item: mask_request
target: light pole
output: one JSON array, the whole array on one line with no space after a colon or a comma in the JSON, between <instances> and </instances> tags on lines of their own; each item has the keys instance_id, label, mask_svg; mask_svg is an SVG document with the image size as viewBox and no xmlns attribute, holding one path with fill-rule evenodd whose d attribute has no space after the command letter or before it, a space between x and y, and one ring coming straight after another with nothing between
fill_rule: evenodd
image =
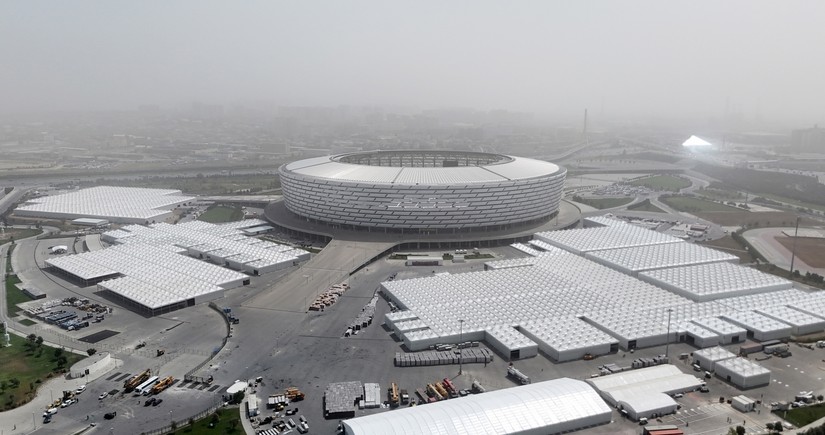
<instances>
[{"instance_id":1,"label":"light pole","mask_svg":"<svg viewBox=\"0 0 825 435\"><path fill-rule=\"evenodd\" d=\"M463 342L463 325L464 321L463 319L459 319L460 327L460 337L458 346L459 354L459 370L458 374L460 375L462 374L463 352L462 344Z\"/></svg>"},{"instance_id":2,"label":"light pole","mask_svg":"<svg viewBox=\"0 0 825 435\"><path fill-rule=\"evenodd\" d=\"M667 326L666 347L666 357L669 361L669 347L670 337L671 317L673 309L672 308L668 308L668 321Z\"/></svg>"},{"instance_id":3,"label":"light pole","mask_svg":"<svg viewBox=\"0 0 825 435\"><path fill-rule=\"evenodd\" d=\"M794 270L795 251L797 239L799 224L801 217L797 215L796 220L794 238L792 246L792 256L790 265L790 269L789 273L791 278L793 278Z\"/></svg>"}]
</instances>

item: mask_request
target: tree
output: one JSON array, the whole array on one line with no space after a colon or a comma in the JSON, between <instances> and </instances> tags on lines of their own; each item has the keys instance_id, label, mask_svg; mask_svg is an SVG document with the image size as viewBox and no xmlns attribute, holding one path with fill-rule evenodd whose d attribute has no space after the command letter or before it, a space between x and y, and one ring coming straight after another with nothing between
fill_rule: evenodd
<instances>
[{"instance_id":1,"label":"tree","mask_svg":"<svg viewBox=\"0 0 825 435\"><path fill-rule=\"evenodd\" d=\"M735 431L737 435L745 435L746 433L746 428L742 426L736 426Z\"/></svg>"},{"instance_id":2,"label":"tree","mask_svg":"<svg viewBox=\"0 0 825 435\"><path fill-rule=\"evenodd\" d=\"M37 336L35 343L39 346L40 346L43 344L44 338L43 340L42 336Z\"/></svg>"},{"instance_id":3,"label":"tree","mask_svg":"<svg viewBox=\"0 0 825 435\"><path fill-rule=\"evenodd\" d=\"M96 353L96 349L92 348L90 348L87 350L87 354L90 356L94 355Z\"/></svg>"},{"instance_id":4,"label":"tree","mask_svg":"<svg viewBox=\"0 0 825 435\"><path fill-rule=\"evenodd\" d=\"M825 400L825 396L824 396L820 394L820 395L817 396L817 400L821 402L824 400Z\"/></svg>"},{"instance_id":5,"label":"tree","mask_svg":"<svg viewBox=\"0 0 825 435\"><path fill-rule=\"evenodd\" d=\"M245 394L243 391L239 391L233 394L231 403L236 404L240 404L243 400L245 396Z\"/></svg>"}]
</instances>

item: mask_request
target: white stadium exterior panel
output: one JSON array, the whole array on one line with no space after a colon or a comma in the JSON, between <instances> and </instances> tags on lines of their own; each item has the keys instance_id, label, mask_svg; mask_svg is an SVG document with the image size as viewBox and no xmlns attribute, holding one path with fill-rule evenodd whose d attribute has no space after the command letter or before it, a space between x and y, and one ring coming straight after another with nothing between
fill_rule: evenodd
<instances>
[{"instance_id":1,"label":"white stadium exterior panel","mask_svg":"<svg viewBox=\"0 0 825 435\"><path fill-rule=\"evenodd\" d=\"M549 217L559 209L566 171L553 163L516 157L482 153L437 151L374 151L307 159L283 165L279 169L285 205L292 213L309 220L348 226L401 231L413 229L447 230L496 228L536 222Z\"/></svg>"}]
</instances>

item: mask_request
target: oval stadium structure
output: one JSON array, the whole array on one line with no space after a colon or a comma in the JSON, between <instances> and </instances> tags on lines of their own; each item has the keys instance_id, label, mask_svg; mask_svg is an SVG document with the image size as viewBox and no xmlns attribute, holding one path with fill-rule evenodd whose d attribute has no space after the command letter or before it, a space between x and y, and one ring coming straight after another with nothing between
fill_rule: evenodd
<instances>
[{"instance_id":1,"label":"oval stadium structure","mask_svg":"<svg viewBox=\"0 0 825 435\"><path fill-rule=\"evenodd\" d=\"M546 221L558 211L567 170L545 161L496 154L456 151L368 151L305 159L283 165L279 169L284 201L288 210L306 220L355 229L370 229L385 232L440 232L501 230Z\"/></svg>"}]
</instances>

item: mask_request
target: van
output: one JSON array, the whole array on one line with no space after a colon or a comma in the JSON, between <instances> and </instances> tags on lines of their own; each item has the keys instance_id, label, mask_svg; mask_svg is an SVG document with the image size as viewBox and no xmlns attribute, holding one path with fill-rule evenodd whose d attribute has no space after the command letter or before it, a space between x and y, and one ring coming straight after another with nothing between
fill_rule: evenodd
<instances>
[{"instance_id":1,"label":"van","mask_svg":"<svg viewBox=\"0 0 825 435\"><path fill-rule=\"evenodd\" d=\"M697 372L699 372L701 371L701 367L700 365L695 363L694 365L693 363L693 370Z\"/></svg>"},{"instance_id":2,"label":"van","mask_svg":"<svg viewBox=\"0 0 825 435\"><path fill-rule=\"evenodd\" d=\"M639 425L644 425L648 424L648 419L646 417L642 417L640 418L639 419Z\"/></svg>"},{"instance_id":3,"label":"van","mask_svg":"<svg viewBox=\"0 0 825 435\"><path fill-rule=\"evenodd\" d=\"M711 372L707 371L705 371L704 374L705 378L710 379L712 378L712 376Z\"/></svg>"}]
</instances>

